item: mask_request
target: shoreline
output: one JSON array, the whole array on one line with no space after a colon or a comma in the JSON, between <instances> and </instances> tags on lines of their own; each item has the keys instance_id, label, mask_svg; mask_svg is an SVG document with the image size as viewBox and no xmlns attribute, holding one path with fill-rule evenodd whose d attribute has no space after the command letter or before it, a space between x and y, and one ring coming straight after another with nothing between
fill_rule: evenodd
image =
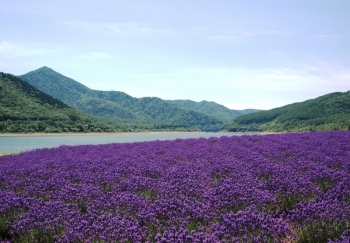
<instances>
[{"instance_id":1,"label":"shoreline","mask_svg":"<svg viewBox=\"0 0 350 243\"><path fill-rule=\"evenodd\" d=\"M183 134L187 133L191 134L198 133L208 133L206 132L189 132L169 131L165 131L163 132L124 132L100 133L50 133L8 133L0 134L0 137L34 137L39 136L37 137L44 136L42 137L51 136L87 136L112 135L117 135L146 134ZM221 133L219 132L218 132L216 133Z\"/></svg>"},{"instance_id":2,"label":"shoreline","mask_svg":"<svg viewBox=\"0 0 350 243\"><path fill-rule=\"evenodd\" d=\"M83 133L5 133L1 134L0 132L0 137L38 137L59 136L99 136L104 135L102 136L123 135L144 134L194 134L199 133L197 134L204 133L202 134L209 133L213 133L234 134L258 134L263 135L276 134L280 134L291 133L289 132L228 132L222 131L214 132L196 131L192 132L170 131L156 131L158 132L153 131L149 132L145 131L146 132L115 132L107 133L103 132Z\"/></svg>"},{"instance_id":3,"label":"shoreline","mask_svg":"<svg viewBox=\"0 0 350 243\"><path fill-rule=\"evenodd\" d=\"M196 131L192 132L170 131L156 131L158 132L153 131L149 132L146 131L142 132L115 132L107 133L103 132L83 133L5 133L1 134L0 132L0 137L39 137L60 136L99 136L104 135L102 136L123 135L144 134L194 134L199 133L197 134L204 133L202 134L209 133L213 133L234 134L259 134L263 135L274 134L280 134L289 133L287 132L228 132L222 131L214 132Z\"/></svg>"}]
</instances>

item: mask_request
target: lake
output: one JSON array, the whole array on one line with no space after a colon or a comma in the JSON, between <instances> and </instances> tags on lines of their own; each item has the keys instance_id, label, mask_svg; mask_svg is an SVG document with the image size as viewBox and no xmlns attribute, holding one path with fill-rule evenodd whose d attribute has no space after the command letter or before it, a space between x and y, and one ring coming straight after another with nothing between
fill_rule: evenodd
<instances>
[{"instance_id":1,"label":"lake","mask_svg":"<svg viewBox=\"0 0 350 243\"><path fill-rule=\"evenodd\" d=\"M74 145L97 144L117 143L136 142L159 140L174 140L178 138L184 139L189 138L198 138L202 137L207 138L211 137L232 136L239 136L252 134L254 133L235 133L193 132L171 132L165 133L144 133L102 134L77 134L37 135L32 135L0 136L0 152L6 152L10 153L27 151L36 149L57 147L61 145Z\"/></svg>"}]
</instances>

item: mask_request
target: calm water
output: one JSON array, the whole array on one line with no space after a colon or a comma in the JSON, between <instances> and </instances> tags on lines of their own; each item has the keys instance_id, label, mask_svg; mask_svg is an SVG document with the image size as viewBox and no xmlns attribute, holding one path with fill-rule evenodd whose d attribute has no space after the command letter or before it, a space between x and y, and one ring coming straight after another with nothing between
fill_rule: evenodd
<instances>
[{"instance_id":1,"label":"calm water","mask_svg":"<svg viewBox=\"0 0 350 243\"><path fill-rule=\"evenodd\" d=\"M10 153L17 152L21 152L35 149L44 148L57 147L61 145L73 145L96 144L119 143L148 141L159 140L174 140L178 138L198 138L202 137L207 138L211 137L232 136L236 136L249 135L249 133L132 133L128 134L104 134L84 135L58 135L28 136L0 136L0 152L6 152Z\"/></svg>"}]
</instances>

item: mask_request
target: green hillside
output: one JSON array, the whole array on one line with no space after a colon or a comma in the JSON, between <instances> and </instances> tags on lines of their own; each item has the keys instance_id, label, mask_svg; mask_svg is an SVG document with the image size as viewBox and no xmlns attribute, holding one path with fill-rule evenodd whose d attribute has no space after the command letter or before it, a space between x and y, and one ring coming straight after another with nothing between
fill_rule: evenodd
<instances>
[{"instance_id":1,"label":"green hillside","mask_svg":"<svg viewBox=\"0 0 350 243\"><path fill-rule=\"evenodd\" d=\"M253 113L261 110L252 109L238 110L233 110L221 105L214 102L205 101L197 102L190 100L168 100L168 102L181 106L185 108L193 110L213 117L224 122L225 123L230 123L236 118L243 115Z\"/></svg>"},{"instance_id":2,"label":"green hillside","mask_svg":"<svg viewBox=\"0 0 350 243\"><path fill-rule=\"evenodd\" d=\"M0 72L0 133L21 133L44 132L109 132L117 130L114 126L97 121L97 119L74 109L68 106L62 102L44 93L13 75Z\"/></svg>"},{"instance_id":3,"label":"green hillside","mask_svg":"<svg viewBox=\"0 0 350 243\"><path fill-rule=\"evenodd\" d=\"M246 131L272 131L276 132L289 131L310 131L333 130L350 130L350 91L344 93L338 92L329 94L313 99L298 103L296 103L273 109L242 116L235 119L232 124L224 126L222 130L235 132Z\"/></svg>"},{"instance_id":4,"label":"green hillside","mask_svg":"<svg viewBox=\"0 0 350 243\"><path fill-rule=\"evenodd\" d=\"M114 122L131 123L140 126L152 126L197 127L206 131L211 130L218 131L224 124L224 122L211 116L175 105L158 98L153 97L139 98L135 98L130 96L125 93L116 91L99 91L90 89L74 80L64 76L47 67L40 68L19 77L42 91L67 104L72 107L105 120Z\"/></svg>"}]
</instances>

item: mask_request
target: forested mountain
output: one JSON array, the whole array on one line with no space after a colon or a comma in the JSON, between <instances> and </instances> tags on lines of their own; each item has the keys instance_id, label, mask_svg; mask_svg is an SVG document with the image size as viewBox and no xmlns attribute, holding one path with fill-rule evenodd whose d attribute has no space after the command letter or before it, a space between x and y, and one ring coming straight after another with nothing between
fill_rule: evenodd
<instances>
[{"instance_id":1,"label":"forested mountain","mask_svg":"<svg viewBox=\"0 0 350 243\"><path fill-rule=\"evenodd\" d=\"M0 133L15 133L48 132L109 132L117 130L114 126L100 122L95 118L89 115L83 113L72 108L60 101L40 91L31 85L25 82L13 75L0 72Z\"/></svg>"},{"instance_id":2,"label":"forested mountain","mask_svg":"<svg viewBox=\"0 0 350 243\"><path fill-rule=\"evenodd\" d=\"M67 104L72 107L105 120L116 122L131 123L140 125L149 124L159 124L162 126L198 127L203 130L218 130L224 125L223 121L207 115L175 105L158 98L153 97L139 98L135 98L125 93L116 91L99 91L90 89L74 80L64 76L47 67L40 68L19 77L42 91Z\"/></svg>"},{"instance_id":3,"label":"forested mountain","mask_svg":"<svg viewBox=\"0 0 350 243\"><path fill-rule=\"evenodd\" d=\"M243 115L253 113L261 110L252 109L238 110L233 110L228 108L224 106L211 101L212 102L206 101L197 102L190 100L168 100L168 102L181 106L185 108L193 110L216 118L217 119L221 120L225 123L230 123L236 118Z\"/></svg>"},{"instance_id":4,"label":"forested mountain","mask_svg":"<svg viewBox=\"0 0 350 243\"><path fill-rule=\"evenodd\" d=\"M278 108L246 115L236 118L232 124L224 126L223 130L236 132L243 131L273 131L277 132L288 131L309 131L332 130L350 130L350 91L342 93L340 92L332 93L313 99L298 103L288 105Z\"/></svg>"}]
</instances>

